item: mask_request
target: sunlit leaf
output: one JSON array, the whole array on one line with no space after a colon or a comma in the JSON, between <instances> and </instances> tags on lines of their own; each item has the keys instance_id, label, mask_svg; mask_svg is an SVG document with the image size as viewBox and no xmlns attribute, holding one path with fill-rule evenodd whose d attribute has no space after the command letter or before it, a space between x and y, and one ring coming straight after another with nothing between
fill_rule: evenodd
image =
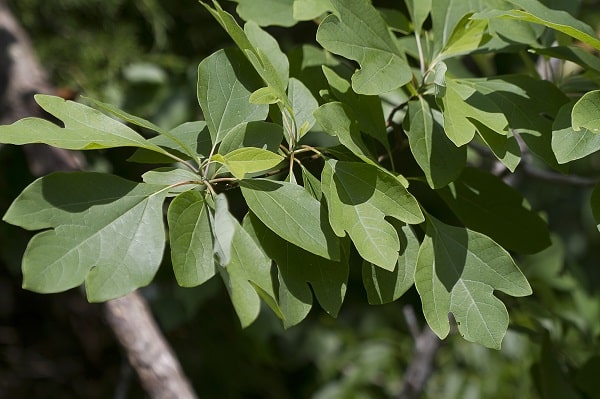
<instances>
[{"instance_id":1,"label":"sunlit leaf","mask_svg":"<svg viewBox=\"0 0 600 399\"><path fill-rule=\"evenodd\" d=\"M247 21L251 20L262 26L267 26L274 25L288 27L293 26L296 22L293 16L293 10L294 0L231 0L239 4L235 10L241 18Z\"/></svg>"},{"instance_id":2,"label":"sunlit leaf","mask_svg":"<svg viewBox=\"0 0 600 399\"><path fill-rule=\"evenodd\" d=\"M563 106L560 110L553 124L552 141L552 148L556 156L558 163L565 163L582 158L595 152L600 150L600 134L591 131L585 127L581 127L578 131L573 128L571 122L571 117L575 102L571 102Z\"/></svg>"},{"instance_id":3,"label":"sunlit leaf","mask_svg":"<svg viewBox=\"0 0 600 399\"><path fill-rule=\"evenodd\" d=\"M232 174L239 179L243 179L246 174L250 174L258 172L264 172L276 166L284 160L284 157L280 155L267 150L251 147L246 147L242 148L239 148L228 153L223 157L224 163Z\"/></svg>"}]
</instances>

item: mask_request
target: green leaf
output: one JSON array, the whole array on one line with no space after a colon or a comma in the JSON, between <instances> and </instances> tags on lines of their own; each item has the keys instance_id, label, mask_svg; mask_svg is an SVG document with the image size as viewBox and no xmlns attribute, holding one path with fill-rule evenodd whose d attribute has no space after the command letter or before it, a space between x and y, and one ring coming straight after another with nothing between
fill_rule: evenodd
<instances>
[{"instance_id":1,"label":"green leaf","mask_svg":"<svg viewBox=\"0 0 600 399\"><path fill-rule=\"evenodd\" d=\"M219 154L224 155L236 149L244 147L251 147L262 148L273 152L277 152L282 141L283 135L283 127L277 124L261 121L255 121L241 124L232 129L223 139L219 147Z\"/></svg>"},{"instance_id":2,"label":"green leaf","mask_svg":"<svg viewBox=\"0 0 600 399\"><path fill-rule=\"evenodd\" d=\"M118 147L137 147L165 154L165 150L150 142L128 127L97 110L72 101L66 101L59 97L37 94L35 98L36 102L46 111L58 118L64 123L64 129L47 120L38 118L25 118L6 126L0 126L0 143L19 145L33 143L43 143L60 148L78 150L87 150Z\"/></svg>"},{"instance_id":3,"label":"green leaf","mask_svg":"<svg viewBox=\"0 0 600 399\"><path fill-rule=\"evenodd\" d=\"M204 200L204 195L197 191L187 191L176 197L171 203L168 209L168 215L169 235L173 268L178 284L184 287L193 287L204 283L216 274L213 247L213 235L209 215L209 209Z\"/></svg>"},{"instance_id":4,"label":"green leaf","mask_svg":"<svg viewBox=\"0 0 600 399\"><path fill-rule=\"evenodd\" d=\"M143 174L142 178L145 183L167 186L174 186L169 189L169 193L177 193L189 190L193 188L198 187L201 183L201 179L199 175L186 169L171 167L164 167L151 170Z\"/></svg>"},{"instance_id":5,"label":"green leaf","mask_svg":"<svg viewBox=\"0 0 600 399\"><path fill-rule=\"evenodd\" d=\"M243 148L239 148L224 155L224 163L232 174L239 179L243 179L246 174L250 174L258 172L264 172L280 164L284 159L284 157L280 155L267 150L253 147L245 147Z\"/></svg>"},{"instance_id":6,"label":"green leaf","mask_svg":"<svg viewBox=\"0 0 600 399\"><path fill-rule=\"evenodd\" d=\"M343 145L362 160L373 165L378 165L372 156L363 141L360 132L360 128L353 112L348 105L340 102L332 102L320 106L314 113L315 118L320 125L327 133L338 137L339 141Z\"/></svg>"},{"instance_id":7,"label":"green leaf","mask_svg":"<svg viewBox=\"0 0 600 399\"><path fill-rule=\"evenodd\" d=\"M464 80L458 79L451 79L447 77L445 94L442 98L442 107L444 118L444 125L447 136L453 141L456 146L461 146L471 141L475 134L475 127L470 120L476 120L485 125L492 130L500 134L506 135L508 122L503 112L496 104L483 94L479 92Z\"/></svg>"},{"instance_id":8,"label":"green leaf","mask_svg":"<svg viewBox=\"0 0 600 399\"><path fill-rule=\"evenodd\" d=\"M243 19L247 21L251 20L262 26L269 26L274 25L288 27L295 25L296 21L293 16L293 6L294 0L230 0L238 3L236 10L237 14Z\"/></svg>"},{"instance_id":9,"label":"green leaf","mask_svg":"<svg viewBox=\"0 0 600 399\"><path fill-rule=\"evenodd\" d=\"M291 104L296 126L298 139L299 139L313 127L316 121L312 113L320 106L310 91L300 80L293 78L289 79L288 96Z\"/></svg>"},{"instance_id":10,"label":"green leaf","mask_svg":"<svg viewBox=\"0 0 600 399\"><path fill-rule=\"evenodd\" d=\"M251 94L249 98L249 102L253 104L259 104L266 105L275 104L279 102L280 100L276 91L271 88L272 87L266 86L268 87L263 87L258 89Z\"/></svg>"},{"instance_id":11,"label":"green leaf","mask_svg":"<svg viewBox=\"0 0 600 399\"><path fill-rule=\"evenodd\" d=\"M381 100L378 96L370 96L357 94L352 90L350 82L338 75L333 69L323 66L322 69L332 93L335 98L350 108L357 120L361 131L376 139L379 142L387 149L389 145Z\"/></svg>"},{"instance_id":12,"label":"green leaf","mask_svg":"<svg viewBox=\"0 0 600 399\"><path fill-rule=\"evenodd\" d=\"M519 192L506 184L499 178L483 170L471 168L466 168L458 179L445 188L437 192L463 224L468 228L489 236L505 248L523 253L532 253L540 251L550 245L548 226L538 214L527 207L525 200Z\"/></svg>"},{"instance_id":13,"label":"green leaf","mask_svg":"<svg viewBox=\"0 0 600 399\"><path fill-rule=\"evenodd\" d=\"M331 260L340 260L340 245L339 240L332 230L327 221L327 217L322 215L320 202L315 199L302 187L292 183L271 181L264 179L255 179L240 181L242 193L250 209L267 227L287 241L309 252Z\"/></svg>"},{"instance_id":14,"label":"green leaf","mask_svg":"<svg viewBox=\"0 0 600 399\"><path fill-rule=\"evenodd\" d=\"M309 171L301 164L301 169L304 188L316 199L320 201L322 197L321 182Z\"/></svg>"},{"instance_id":15,"label":"green leaf","mask_svg":"<svg viewBox=\"0 0 600 399\"><path fill-rule=\"evenodd\" d=\"M567 12L563 11L550 9L538 1L532 0L507 0L511 3L521 9L517 10L513 10L499 14L500 17L539 24L551 28L574 38L593 47L600 51L600 41L592 28L588 25L575 18Z\"/></svg>"},{"instance_id":16,"label":"green leaf","mask_svg":"<svg viewBox=\"0 0 600 399\"><path fill-rule=\"evenodd\" d=\"M268 33L263 30L254 22L250 21L246 24L244 30L239 26L233 16L222 9L218 2L213 0L214 9L209 6L204 2L200 2L213 16L231 37L238 47L243 52L265 83L273 89L277 96L285 105L289 105L287 99L285 92L289 74L289 66L287 58L281 51L276 41Z\"/></svg>"},{"instance_id":17,"label":"green leaf","mask_svg":"<svg viewBox=\"0 0 600 399\"><path fill-rule=\"evenodd\" d=\"M164 186L134 183L112 175L79 172L75 173L55 173L37 180L27 187L15 200L4 217L5 222L17 225L29 230L50 229L37 234L31 240L23 257L23 288L42 293L60 292L77 286L85 282L88 300L95 302L109 300L126 294L151 282L162 260L165 240L162 206L165 197Z\"/></svg>"},{"instance_id":18,"label":"green leaf","mask_svg":"<svg viewBox=\"0 0 600 399\"><path fill-rule=\"evenodd\" d=\"M224 194L218 194L214 201L214 213L210 213L214 244L214 253L218 262L222 266L226 266L231 260L231 248L234 235L238 225L230 214L227 199Z\"/></svg>"},{"instance_id":19,"label":"green leaf","mask_svg":"<svg viewBox=\"0 0 600 399\"><path fill-rule=\"evenodd\" d=\"M390 271L375 266L367 262L363 262L362 273L363 283L367 292L368 300L370 304L383 304L393 302L402 296L414 283L414 275L419 247L419 242L416 236L408 224L400 227L396 227L400 241L400 254L395 269Z\"/></svg>"},{"instance_id":20,"label":"green leaf","mask_svg":"<svg viewBox=\"0 0 600 399\"><path fill-rule=\"evenodd\" d=\"M466 147L456 147L444 133L442 116L438 111L432 112L427 102L423 97L419 98L408 103L408 112L403 122L405 131L408 137L411 151L417 162L423 171L430 187L437 188L445 186L459 175L465 165L467 152Z\"/></svg>"},{"instance_id":21,"label":"green leaf","mask_svg":"<svg viewBox=\"0 0 600 399\"><path fill-rule=\"evenodd\" d=\"M258 316L261 307L260 298L262 297L278 316L282 316L276 302L273 282L271 276L271 261L256 244L248 232L240 226L236 219L227 211L226 215L234 228L231 244L230 258L228 262L218 268L229 294L234 308L243 328L249 326Z\"/></svg>"},{"instance_id":22,"label":"green leaf","mask_svg":"<svg viewBox=\"0 0 600 399\"><path fill-rule=\"evenodd\" d=\"M518 142L510 130L506 136L500 135L486 126L476 121L472 121L477 130L478 135L490 149L494 155L506 168L512 172L514 172L519 164L521 159L521 152Z\"/></svg>"},{"instance_id":23,"label":"green leaf","mask_svg":"<svg viewBox=\"0 0 600 399\"><path fill-rule=\"evenodd\" d=\"M330 0L336 11L336 15L330 15L321 22L317 32L317 41L325 48L334 53L358 62L361 68L352 76L352 87L359 94L381 94L407 84L412 78L412 73L402 53L396 44L383 18L368 0L358 0L350 2L341 0Z\"/></svg>"},{"instance_id":24,"label":"green leaf","mask_svg":"<svg viewBox=\"0 0 600 399\"><path fill-rule=\"evenodd\" d=\"M205 121L195 121L191 122L186 122L170 130L168 135L159 135L148 140L148 141L185 160L195 160L199 158L208 156L212 147L211 137ZM164 155L143 149L138 149L128 160L133 162L146 163L172 163L173 159Z\"/></svg>"},{"instance_id":25,"label":"green leaf","mask_svg":"<svg viewBox=\"0 0 600 399\"><path fill-rule=\"evenodd\" d=\"M454 29L447 41L439 57L439 60L466 54L470 53L479 48L489 41L490 37L487 31L488 21L481 19L471 19L472 14L468 14L463 16Z\"/></svg>"},{"instance_id":26,"label":"green leaf","mask_svg":"<svg viewBox=\"0 0 600 399\"><path fill-rule=\"evenodd\" d=\"M557 161L561 164L573 161L573 160L580 159L597 151L600 150L600 135L584 127L577 131L571 126L571 117L575 102L571 102L564 105L560 110L553 124L552 141L552 148L556 156Z\"/></svg>"},{"instance_id":27,"label":"green leaf","mask_svg":"<svg viewBox=\"0 0 600 399\"><path fill-rule=\"evenodd\" d=\"M333 9L330 0L294 0L293 9L293 15L294 19L301 21L312 20Z\"/></svg>"},{"instance_id":28,"label":"green leaf","mask_svg":"<svg viewBox=\"0 0 600 399\"><path fill-rule=\"evenodd\" d=\"M600 90L594 90L583 95L576 103L573 107L571 115L572 119L572 126L575 131L580 131L583 127L592 133L600 133Z\"/></svg>"},{"instance_id":29,"label":"green leaf","mask_svg":"<svg viewBox=\"0 0 600 399\"><path fill-rule=\"evenodd\" d=\"M371 165L361 163L330 160L326 162L322 175L322 189L327 201L330 222L334 232L341 237L348 233L359 253L365 260L390 271L394 270L400 248L398 236L393 226L384 219L387 215L408 223L415 224L423 222L424 218L416 200L396 178Z\"/></svg>"},{"instance_id":30,"label":"green leaf","mask_svg":"<svg viewBox=\"0 0 600 399\"><path fill-rule=\"evenodd\" d=\"M283 321L286 328L295 325L305 318L312 306L312 295L311 288L322 307L329 314L336 317L341 307L346 291L349 270L347 261L344 256L338 262L325 259L304 250L284 240L265 226L256 216L250 213L244 225L256 238L267 255L276 262L279 272L279 304L284 317Z\"/></svg>"},{"instance_id":31,"label":"green leaf","mask_svg":"<svg viewBox=\"0 0 600 399\"><path fill-rule=\"evenodd\" d=\"M432 0L405 0L405 3L409 12L415 34L420 35L421 29L431 10L432 4Z\"/></svg>"},{"instance_id":32,"label":"green leaf","mask_svg":"<svg viewBox=\"0 0 600 399\"><path fill-rule=\"evenodd\" d=\"M523 296L531 294L531 289L526 279L505 250L485 235L466 229L447 225L429 216L426 234L419 251L415 276L415 284L421 298L425 317L432 330L441 338L446 337L450 330L448 313L452 312L457 322L459 331L466 340L478 343L491 348L499 349L508 325L509 318L504 304L493 295L493 290L499 290L511 296Z\"/></svg>"},{"instance_id":33,"label":"green leaf","mask_svg":"<svg viewBox=\"0 0 600 399\"><path fill-rule=\"evenodd\" d=\"M220 50L206 58L198 66L198 99L211 135L213 143L219 143L227 133L237 125L247 122L265 119L268 113L268 106L261 104L252 104L249 100L253 90L258 88L263 84L239 49L231 49Z\"/></svg>"}]
</instances>

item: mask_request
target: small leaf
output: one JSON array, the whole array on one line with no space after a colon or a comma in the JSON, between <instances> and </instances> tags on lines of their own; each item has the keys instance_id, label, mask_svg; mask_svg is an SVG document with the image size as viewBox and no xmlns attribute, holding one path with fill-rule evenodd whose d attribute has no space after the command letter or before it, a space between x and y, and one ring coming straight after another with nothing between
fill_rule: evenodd
<instances>
[{"instance_id":1,"label":"small leaf","mask_svg":"<svg viewBox=\"0 0 600 399\"><path fill-rule=\"evenodd\" d=\"M375 167L367 164L329 160L326 163L322 173L322 189L327 201L330 222L334 232L341 237L348 233L361 256L366 260L389 271L394 269L400 248L400 243L395 228L383 218L390 216L407 223L421 223L424 219L416 200L397 179Z\"/></svg>"},{"instance_id":2,"label":"small leaf","mask_svg":"<svg viewBox=\"0 0 600 399\"><path fill-rule=\"evenodd\" d=\"M220 142L227 133L236 126L246 122L265 119L268 112L268 106L261 104L253 104L249 102L253 87L258 88L263 85L259 77L252 69L249 63L240 50L230 49L220 50L204 59L198 66L198 85L197 89L198 99L211 135L213 144Z\"/></svg>"},{"instance_id":3,"label":"small leaf","mask_svg":"<svg viewBox=\"0 0 600 399\"><path fill-rule=\"evenodd\" d=\"M300 80L293 78L289 79L288 93L288 97L290 101L297 129L298 140L311 129L316 122L313 113L319 106L317 101L308 89Z\"/></svg>"},{"instance_id":4,"label":"small leaf","mask_svg":"<svg viewBox=\"0 0 600 399\"><path fill-rule=\"evenodd\" d=\"M251 147L244 147L232 151L225 155L223 158L224 163L232 174L239 179L243 179L246 174L250 174L258 172L264 172L276 166L285 159L280 155L267 150Z\"/></svg>"},{"instance_id":5,"label":"small leaf","mask_svg":"<svg viewBox=\"0 0 600 399\"><path fill-rule=\"evenodd\" d=\"M408 9L414 30L417 35L420 35L421 29L431 10L432 4L432 0L405 0L405 3Z\"/></svg>"},{"instance_id":6,"label":"small leaf","mask_svg":"<svg viewBox=\"0 0 600 399\"><path fill-rule=\"evenodd\" d=\"M327 259L340 260L340 245L339 240L332 230L327 221L322 215L320 203L311 196L304 188L292 183L271 181L264 179L255 179L240 181L242 193L250 209L267 227L287 241L310 252Z\"/></svg>"},{"instance_id":7,"label":"small leaf","mask_svg":"<svg viewBox=\"0 0 600 399\"><path fill-rule=\"evenodd\" d=\"M148 171L142 175L142 178L145 183L167 186L174 186L169 189L169 193L186 191L198 186L201 182L200 176L186 169L170 167L164 167Z\"/></svg>"},{"instance_id":8,"label":"small leaf","mask_svg":"<svg viewBox=\"0 0 600 399\"><path fill-rule=\"evenodd\" d=\"M400 241L400 254L395 269L391 272L366 262L363 263L362 272L363 283L367 292L368 300L370 304L383 304L393 302L402 296L414 283L414 275L419 247L419 242L414 233L407 224L399 228L396 228Z\"/></svg>"},{"instance_id":9,"label":"small leaf","mask_svg":"<svg viewBox=\"0 0 600 399\"><path fill-rule=\"evenodd\" d=\"M587 128L583 127L578 131L571 126L571 117L575 102L571 102L564 105L560 110L553 123L552 142L552 148L556 156L557 161L561 164L580 159L597 151L600 150L600 134L591 131Z\"/></svg>"},{"instance_id":10,"label":"small leaf","mask_svg":"<svg viewBox=\"0 0 600 399\"><path fill-rule=\"evenodd\" d=\"M238 125L229 132L223 139L219 147L219 153L224 155L236 149L244 147L251 147L262 148L273 152L277 152L282 141L283 135L283 127L277 124L263 121L255 121Z\"/></svg>"},{"instance_id":11,"label":"small leaf","mask_svg":"<svg viewBox=\"0 0 600 399\"><path fill-rule=\"evenodd\" d=\"M263 87L258 89L251 94L249 98L249 102L253 104L261 104L266 105L275 104L280 101L277 94L271 87L267 86L268 87Z\"/></svg>"},{"instance_id":12,"label":"small leaf","mask_svg":"<svg viewBox=\"0 0 600 399\"><path fill-rule=\"evenodd\" d=\"M472 52L485 44L491 38L487 33L488 21L483 19L471 19L472 14L467 14L459 21L454 30L448 39L439 57L440 60L465 54Z\"/></svg>"},{"instance_id":13,"label":"small leaf","mask_svg":"<svg viewBox=\"0 0 600 399\"><path fill-rule=\"evenodd\" d=\"M230 214L227 199L224 194L220 194L215 198L214 207L214 214L210 214L214 243L214 253L218 262L222 266L227 265L231 260L231 250L232 242L237 226Z\"/></svg>"},{"instance_id":14,"label":"small leaf","mask_svg":"<svg viewBox=\"0 0 600 399\"><path fill-rule=\"evenodd\" d=\"M459 331L466 340L478 343L491 348L499 349L508 326L509 318L504 304L492 294L495 289L513 296L525 296L531 294L531 289L526 279L505 250L485 235L462 228L447 225L429 216L426 234L419 251L415 276L415 284L421 298L424 316L432 330L441 338L446 337L450 329L448 313L452 312L457 322Z\"/></svg>"},{"instance_id":15,"label":"small leaf","mask_svg":"<svg viewBox=\"0 0 600 399\"><path fill-rule=\"evenodd\" d=\"M193 287L204 283L216 274L216 270L213 251L213 235L210 224L209 209L204 200L204 195L197 191L187 191L176 197L171 203L168 209L168 219L171 256L175 276L179 285L185 287Z\"/></svg>"},{"instance_id":16,"label":"small leaf","mask_svg":"<svg viewBox=\"0 0 600 399\"><path fill-rule=\"evenodd\" d=\"M358 94L380 94L394 89L404 85L412 80L412 73L409 66L390 33L384 19L368 0L356 0L351 2L340 0L330 0L337 13L328 16L320 24L317 33L317 41L325 48L334 53L358 62L361 68L352 76L352 87Z\"/></svg>"},{"instance_id":17,"label":"small leaf","mask_svg":"<svg viewBox=\"0 0 600 399\"><path fill-rule=\"evenodd\" d=\"M30 230L49 229L34 236L28 245L23 258L23 287L36 292L47 293L64 291L77 286L85 281L88 300L95 302L104 301L122 296L151 282L162 260L165 240L162 205L165 197L164 186L151 185L143 183L137 184L112 175L78 172L74 173L55 173L34 181L15 200L4 217L5 221Z\"/></svg>"}]
</instances>

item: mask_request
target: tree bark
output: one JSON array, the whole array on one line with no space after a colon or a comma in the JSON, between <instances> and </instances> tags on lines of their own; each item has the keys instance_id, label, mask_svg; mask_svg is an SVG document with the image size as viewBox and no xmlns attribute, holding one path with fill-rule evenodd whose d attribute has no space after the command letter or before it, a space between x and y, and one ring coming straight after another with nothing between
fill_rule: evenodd
<instances>
[{"instance_id":1,"label":"tree bark","mask_svg":"<svg viewBox=\"0 0 600 399\"><path fill-rule=\"evenodd\" d=\"M151 399L194 399L196 396L183 372L179 363L157 325L145 300L139 293L135 292L127 296L105 303L105 316L117 339L124 349L131 364L138 374L141 383ZM34 101L34 93L54 93L53 89L44 70L38 62L28 36L8 8L5 0L0 0L0 124L7 124L28 116L45 117L44 112ZM78 170L85 168L85 160L81 153L59 149L40 144L24 146L32 174L38 176L61 170Z\"/></svg>"}]
</instances>

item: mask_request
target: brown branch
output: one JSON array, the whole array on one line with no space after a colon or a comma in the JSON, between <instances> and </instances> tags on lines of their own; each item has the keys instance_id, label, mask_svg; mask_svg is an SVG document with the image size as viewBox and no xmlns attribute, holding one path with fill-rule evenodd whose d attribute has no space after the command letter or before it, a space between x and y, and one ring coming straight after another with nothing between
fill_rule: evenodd
<instances>
[{"instance_id":1,"label":"brown branch","mask_svg":"<svg viewBox=\"0 0 600 399\"><path fill-rule=\"evenodd\" d=\"M426 325L420 329L412 307L406 305L403 310L408 327L415 341L414 353L413 358L404 376L404 385L401 393L398 399L415 399L420 398L428 380L434 371L436 354L441 346L442 342L434 332Z\"/></svg>"},{"instance_id":2,"label":"brown branch","mask_svg":"<svg viewBox=\"0 0 600 399\"><path fill-rule=\"evenodd\" d=\"M131 364L138 374L141 383L151 399L177 398L182 399L194 399L196 396L180 367L179 363L157 325L144 298L135 292L118 299L105 303L106 318L116 337L123 347ZM54 93L53 89L49 82L46 74L36 58L28 37L7 6L5 0L0 1L0 123L7 124L28 116L46 117L33 98L34 93ZM85 160L81 153L63 150L43 145L30 145L24 147L32 174L38 176L60 170L78 170L85 168Z\"/></svg>"}]
</instances>

